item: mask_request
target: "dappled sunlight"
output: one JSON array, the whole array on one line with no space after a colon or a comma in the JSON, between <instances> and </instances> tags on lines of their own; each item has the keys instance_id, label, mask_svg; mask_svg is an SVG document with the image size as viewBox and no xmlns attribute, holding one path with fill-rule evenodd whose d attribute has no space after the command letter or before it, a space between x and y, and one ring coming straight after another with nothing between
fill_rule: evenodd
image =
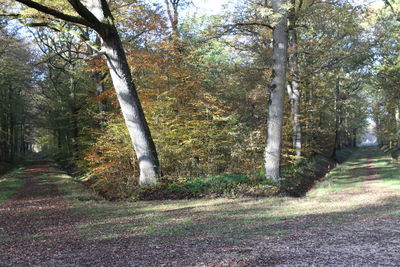
<instances>
[{"instance_id":1,"label":"dappled sunlight","mask_svg":"<svg viewBox=\"0 0 400 267\"><path fill-rule=\"evenodd\" d=\"M323 236L328 239L337 234L347 236L346 231L351 231L353 237L369 231L359 230L372 220L385 233L387 240L392 240L393 234L388 226L394 224L390 221L393 216L400 216L400 201L399 190L383 179L397 169L380 153L376 161L365 157L365 153L373 153L366 150L358 150L351 159L334 170L306 196L301 198L280 197L262 198L229 198L126 202L112 202L101 200L77 201L83 195L81 185L72 183L70 177L65 174L52 173L48 170L38 172L36 178L26 172L22 172L22 179L30 179L40 186L51 188L56 183L60 197L56 198L44 198L39 196L32 199L14 200L0 204L1 211L8 219L18 223L7 225L6 232L0 233L0 248L6 251L21 250L19 255L25 255L31 246L40 246L56 255L67 247L71 250L62 257L79 257L83 252L91 262L95 262L108 253L110 247L115 248L119 256L147 262L162 262L164 258L175 259L178 265L190 265L194 256L196 262L208 262L213 259L217 262L229 261L231 257L242 257L247 261L255 260L260 251L267 250L266 256L278 246L295 242L292 247L298 247L298 242L305 238L312 238L311 243L316 242ZM25 231L21 231L16 235L11 234L23 226L29 228ZM95 257L90 251L97 250L102 255ZM150 253L140 254L145 248L151 248ZM398 181L393 178L386 178L390 181Z\"/></svg>"}]
</instances>

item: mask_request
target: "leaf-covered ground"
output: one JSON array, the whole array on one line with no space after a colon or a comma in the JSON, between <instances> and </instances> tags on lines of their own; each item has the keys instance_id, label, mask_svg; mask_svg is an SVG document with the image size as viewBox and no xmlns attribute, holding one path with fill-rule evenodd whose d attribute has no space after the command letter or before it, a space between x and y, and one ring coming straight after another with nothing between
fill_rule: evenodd
<instances>
[{"instance_id":1,"label":"leaf-covered ground","mask_svg":"<svg viewBox=\"0 0 400 267\"><path fill-rule=\"evenodd\" d=\"M157 201L129 203L117 203L95 200L78 185L71 182L69 177L52 167L46 162L35 162L29 167L10 174L3 179L20 179L24 183L16 183L21 187L8 200L0 203L0 266L200 266L308 266L312 265L327 266L398 266L400 262L400 168L376 148L365 148L357 151L350 160L336 169L303 198L218 199L206 200Z\"/></svg>"}]
</instances>

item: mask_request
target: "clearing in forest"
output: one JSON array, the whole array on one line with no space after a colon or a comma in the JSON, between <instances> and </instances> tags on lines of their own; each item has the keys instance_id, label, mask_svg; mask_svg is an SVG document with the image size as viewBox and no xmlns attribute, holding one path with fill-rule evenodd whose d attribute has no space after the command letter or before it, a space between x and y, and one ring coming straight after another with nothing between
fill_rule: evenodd
<instances>
[{"instance_id":1,"label":"clearing in forest","mask_svg":"<svg viewBox=\"0 0 400 267\"><path fill-rule=\"evenodd\" d=\"M0 178L0 252L0 266L74 266L81 265L104 266L242 266L296 265L398 266L400 259L400 168L376 148L361 148L348 161L337 168L303 198L217 199L211 199L122 203L90 200L90 195L75 184L63 173L49 166L48 162L35 162L30 166Z\"/></svg>"}]
</instances>

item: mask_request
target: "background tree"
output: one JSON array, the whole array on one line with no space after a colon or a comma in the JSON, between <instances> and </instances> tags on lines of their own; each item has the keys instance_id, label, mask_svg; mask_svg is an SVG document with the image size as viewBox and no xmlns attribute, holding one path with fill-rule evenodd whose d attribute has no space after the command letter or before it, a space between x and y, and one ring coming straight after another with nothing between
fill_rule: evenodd
<instances>
[{"instance_id":1,"label":"background tree","mask_svg":"<svg viewBox=\"0 0 400 267\"><path fill-rule=\"evenodd\" d=\"M31 104L29 100L33 92L33 70L35 58L30 51L29 45L23 41L20 37L4 28L0 28L0 33L0 172L4 171L5 165L14 163L21 157L33 150L33 128L31 123L32 115Z\"/></svg>"}]
</instances>

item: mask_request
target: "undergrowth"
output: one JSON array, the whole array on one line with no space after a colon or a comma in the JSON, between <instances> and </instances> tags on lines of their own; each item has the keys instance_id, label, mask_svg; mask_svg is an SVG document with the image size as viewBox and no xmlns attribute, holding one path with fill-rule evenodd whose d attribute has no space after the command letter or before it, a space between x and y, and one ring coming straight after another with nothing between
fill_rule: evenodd
<instances>
[{"instance_id":1,"label":"undergrowth","mask_svg":"<svg viewBox=\"0 0 400 267\"><path fill-rule=\"evenodd\" d=\"M266 179L262 173L256 175L230 174L207 175L194 177L163 177L157 185L144 187L140 186L136 183L132 183L132 178L122 177L115 174L106 177L98 178L94 175L88 176L82 178L88 185L97 191L108 200L122 200L127 199L132 201L145 200L180 199L226 197L230 198L245 197L267 197L281 195L286 195L298 197L304 195L314 184L319 179L336 166L337 162L330 159L329 155L320 155L312 159L305 159L291 165L286 166L282 171L282 179L280 185L270 179ZM354 150L348 149L338 153L338 157L341 162L345 161Z\"/></svg>"},{"instance_id":2,"label":"undergrowth","mask_svg":"<svg viewBox=\"0 0 400 267\"><path fill-rule=\"evenodd\" d=\"M12 169L13 165L9 163L4 162L0 162L0 175L5 173Z\"/></svg>"},{"instance_id":3,"label":"undergrowth","mask_svg":"<svg viewBox=\"0 0 400 267\"><path fill-rule=\"evenodd\" d=\"M279 187L273 180L261 178L250 178L246 176L237 174L223 174L219 175L210 175L205 177L187 178L181 178L176 180L162 179L156 186L146 187L142 187L136 186L132 188L129 194L131 200L169 199L185 199L192 198L215 197L232 197L230 198L248 196L269 196L276 195L279 191Z\"/></svg>"}]
</instances>

